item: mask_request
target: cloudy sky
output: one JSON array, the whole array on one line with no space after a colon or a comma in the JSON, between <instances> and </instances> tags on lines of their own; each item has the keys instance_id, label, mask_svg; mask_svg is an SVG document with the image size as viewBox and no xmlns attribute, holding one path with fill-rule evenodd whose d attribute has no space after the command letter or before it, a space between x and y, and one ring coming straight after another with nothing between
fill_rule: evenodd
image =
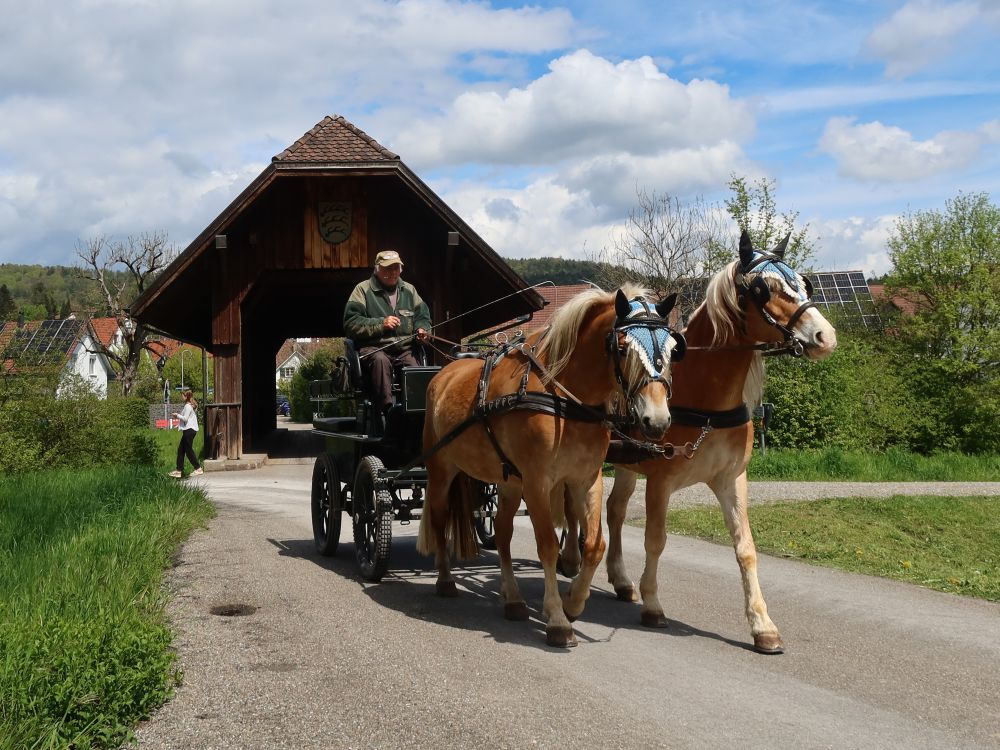
<instances>
[{"instance_id":1,"label":"cloudy sky","mask_svg":"<svg viewBox=\"0 0 1000 750\"><path fill-rule=\"evenodd\" d=\"M723 200L731 174L775 179L779 209L797 211L817 241L817 269L888 270L884 241L897 215L937 207L960 192L984 191L1000 202L1000 0L754 0L535 2L435 0L68 0L32 3L0 1L0 262L71 264L77 242L88 237L165 230L183 248L280 152L326 115L340 113L400 156L505 257L587 257L608 243L642 189L711 202Z\"/></svg>"}]
</instances>

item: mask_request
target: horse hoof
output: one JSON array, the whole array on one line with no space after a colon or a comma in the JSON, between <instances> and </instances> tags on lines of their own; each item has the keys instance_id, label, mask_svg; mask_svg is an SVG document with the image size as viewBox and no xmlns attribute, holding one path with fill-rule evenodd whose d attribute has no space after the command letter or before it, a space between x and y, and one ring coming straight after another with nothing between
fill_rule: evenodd
<instances>
[{"instance_id":1,"label":"horse hoof","mask_svg":"<svg viewBox=\"0 0 1000 750\"><path fill-rule=\"evenodd\" d=\"M578 575L580 570L579 566L567 565L560 556L557 560L557 572L563 576L570 579L574 578Z\"/></svg>"},{"instance_id":2,"label":"horse hoof","mask_svg":"<svg viewBox=\"0 0 1000 750\"><path fill-rule=\"evenodd\" d=\"M546 628L546 641L548 645L561 648L571 648L577 646L577 641L572 628L564 626L550 626Z\"/></svg>"},{"instance_id":3,"label":"horse hoof","mask_svg":"<svg viewBox=\"0 0 1000 750\"><path fill-rule=\"evenodd\" d=\"M453 598L458 596L458 592L456 584L454 581L436 581L436 594L439 596L449 598Z\"/></svg>"},{"instance_id":4,"label":"horse hoof","mask_svg":"<svg viewBox=\"0 0 1000 750\"><path fill-rule=\"evenodd\" d=\"M525 602L521 601L522 602L505 603L504 608L504 613L505 619L515 621L525 621L529 619L529 611Z\"/></svg>"},{"instance_id":5,"label":"horse hoof","mask_svg":"<svg viewBox=\"0 0 1000 750\"><path fill-rule=\"evenodd\" d=\"M758 653L769 655L784 654L784 645L779 634L775 633L766 633L762 634L754 635L754 650Z\"/></svg>"},{"instance_id":6,"label":"horse hoof","mask_svg":"<svg viewBox=\"0 0 1000 750\"><path fill-rule=\"evenodd\" d=\"M650 628L667 628L669 625L668 620L662 612L659 613L643 611L641 614L641 622L642 626Z\"/></svg>"},{"instance_id":7,"label":"horse hoof","mask_svg":"<svg viewBox=\"0 0 1000 750\"><path fill-rule=\"evenodd\" d=\"M628 602L635 602L639 600L635 587L630 585L626 587L615 588L616 597L619 601Z\"/></svg>"}]
</instances>

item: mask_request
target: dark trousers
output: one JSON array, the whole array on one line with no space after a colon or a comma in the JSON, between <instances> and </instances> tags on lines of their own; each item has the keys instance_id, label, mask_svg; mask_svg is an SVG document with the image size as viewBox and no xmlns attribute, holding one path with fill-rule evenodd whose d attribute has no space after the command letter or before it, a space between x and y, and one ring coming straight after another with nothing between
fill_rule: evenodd
<instances>
[{"instance_id":1,"label":"dark trousers","mask_svg":"<svg viewBox=\"0 0 1000 750\"><path fill-rule=\"evenodd\" d=\"M183 471L185 454L195 470L201 467L193 448L193 444L197 431L193 429L183 430L180 442L178 446L176 467L177 471Z\"/></svg>"},{"instance_id":2,"label":"dark trousers","mask_svg":"<svg viewBox=\"0 0 1000 750\"><path fill-rule=\"evenodd\" d=\"M383 412L393 403L392 396L393 366L415 366L419 364L411 350L407 349L398 353L393 353L388 350L376 351L379 346L362 346L359 351L368 386L373 402Z\"/></svg>"}]
</instances>

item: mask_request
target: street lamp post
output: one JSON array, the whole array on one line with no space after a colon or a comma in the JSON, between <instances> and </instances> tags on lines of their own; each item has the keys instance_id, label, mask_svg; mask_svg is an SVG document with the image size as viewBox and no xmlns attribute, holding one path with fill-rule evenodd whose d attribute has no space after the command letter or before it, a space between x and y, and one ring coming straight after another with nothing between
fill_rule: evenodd
<instances>
[{"instance_id":1,"label":"street lamp post","mask_svg":"<svg viewBox=\"0 0 1000 750\"><path fill-rule=\"evenodd\" d=\"M186 349L182 349L181 354L181 380L180 385L182 392L184 389L184 355L190 353L190 350Z\"/></svg>"}]
</instances>

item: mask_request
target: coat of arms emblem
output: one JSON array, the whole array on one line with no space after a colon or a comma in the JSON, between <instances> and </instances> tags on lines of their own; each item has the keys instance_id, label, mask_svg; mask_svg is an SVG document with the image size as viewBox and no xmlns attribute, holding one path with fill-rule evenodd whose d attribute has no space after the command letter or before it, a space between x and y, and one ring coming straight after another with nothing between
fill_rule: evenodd
<instances>
[{"instance_id":1,"label":"coat of arms emblem","mask_svg":"<svg viewBox=\"0 0 1000 750\"><path fill-rule=\"evenodd\" d=\"M352 229L351 216L351 201L319 201L318 206L318 220L320 233L324 240L333 244L337 244L347 239L351 234Z\"/></svg>"}]
</instances>

